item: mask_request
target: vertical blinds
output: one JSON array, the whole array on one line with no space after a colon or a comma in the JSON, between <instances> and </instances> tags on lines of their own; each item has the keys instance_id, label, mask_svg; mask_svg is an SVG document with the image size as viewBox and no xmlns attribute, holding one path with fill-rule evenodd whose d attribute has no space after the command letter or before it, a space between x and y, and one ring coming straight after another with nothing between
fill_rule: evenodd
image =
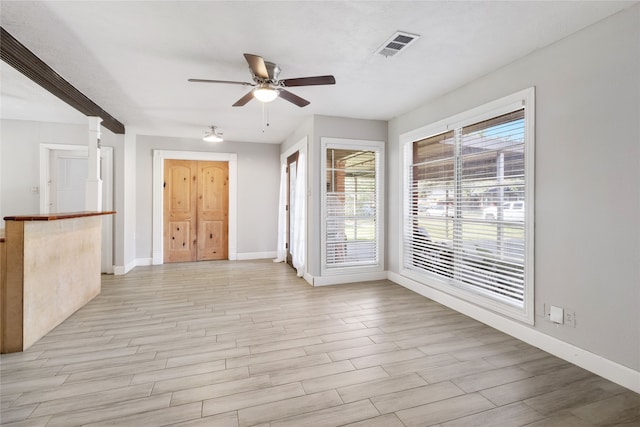
<instances>
[{"instance_id":1,"label":"vertical blinds","mask_svg":"<svg viewBox=\"0 0 640 427\"><path fill-rule=\"evenodd\" d=\"M377 199L376 176L378 168L378 154L374 151L366 151L328 148L326 152L326 164L325 237L326 266L331 267L374 264L378 262L377 241Z\"/></svg>"},{"instance_id":2,"label":"vertical blinds","mask_svg":"<svg viewBox=\"0 0 640 427\"><path fill-rule=\"evenodd\" d=\"M524 301L525 237L525 165L524 108L509 113L413 142L406 152L409 169L409 204L404 233L404 267L440 277L457 286L521 307Z\"/></svg>"}]
</instances>

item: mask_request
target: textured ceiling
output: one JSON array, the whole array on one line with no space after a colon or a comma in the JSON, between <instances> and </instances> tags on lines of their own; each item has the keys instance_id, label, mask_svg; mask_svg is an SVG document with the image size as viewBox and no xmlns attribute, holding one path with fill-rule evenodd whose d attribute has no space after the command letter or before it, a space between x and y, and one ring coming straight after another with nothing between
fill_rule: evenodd
<instances>
[{"instance_id":1,"label":"textured ceiling","mask_svg":"<svg viewBox=\"0 0 640 427\"><path fill-rule=\"evenodd\" d=\"M147 1L33 2L2 1L1 25L67 80L130 129L143 134L200 138L208 125L217 125L227 140L276 143L283 141L305 117L315 114L388 120L636 3L609 1L500 2L414 1L282 1ZM249 89L242 86L186 82L190 78L250 81L250 74L242 53L257 54L281 66L281 78L334 74L337 82L334 86L298 87L289 90L312 103L303 109L281 99L265 105L253 100L243 107L231 107ZM38 99L37 89L14 89L17 79L4 63L2 69L2 117L17 118L28 111L37 120L76 121L73 112L53 113L49 119L44 111L24 107L29 98ZM400 54L388 59L373 52L397 30L418 34L422 37Z\"/></svg>"}]
</instances>

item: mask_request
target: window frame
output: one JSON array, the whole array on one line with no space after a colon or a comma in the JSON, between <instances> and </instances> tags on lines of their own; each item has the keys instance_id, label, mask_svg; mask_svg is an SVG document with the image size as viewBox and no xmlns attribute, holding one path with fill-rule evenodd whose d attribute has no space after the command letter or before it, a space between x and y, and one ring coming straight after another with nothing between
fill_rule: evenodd
<instances>
[{"instance_id":1,"label":"window frame","mask_svg":"<svg viewBox=\"0 0 640 427\"><path fill-rule=\"evenodd\" d=\"M423 285L429 286L463 300L528 324L534 325L534 194L535 172L534 162L535 152L535 88L531 87L526 89L422 127L399 135L402 178L402 217L400 223L400 234L401 238L399 256L400 274ZM506 303L471 290L466 287L458 287L452 280L407 268L405 250L409 237L406 231L410 229L410 179L412 144L416 141L499 116L523 107L525 111L524 123L525 151L525 203L526 209L524 221L525 242L524 299L522 307Z\"/></svg>"},{"instance_id":2,"label":"window frame","mask_svg":"<svg viewBox=\"0 0 640 427\"><path fill-rule=\"evenodd\" d=\"M321 182L321 224L320 228L321 236L321 274L325 276L383 271L385 255L384 248L384 228L385 190L384 186L385 180L385 141L362 140L321 137L321 164L320 168ZM357 264L338 266L327 264L326 236L327 230L327 180L326 176L327 164L327 149L337 149L371 151L377 152L378 157L376 175L376 207L375 211L376 231L376 243L377 259L375 263Z\"/></svg>"}]
</instances>

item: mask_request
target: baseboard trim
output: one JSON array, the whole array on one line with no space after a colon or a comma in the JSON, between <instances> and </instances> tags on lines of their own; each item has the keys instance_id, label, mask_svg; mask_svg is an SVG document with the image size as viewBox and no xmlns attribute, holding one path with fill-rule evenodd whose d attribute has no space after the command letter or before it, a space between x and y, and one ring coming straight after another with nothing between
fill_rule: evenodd
<instances>
[{"instance_id":1,"label":"baseboard trim","mask_svg":"<svg viewBox=\"0 0 640 427\"><path fill-rule=\"evenodd\" d=\"M307 272L304 272L303 274L303 278L306 282L312 286L314 286L314 276L313 276Z\"/></svg>"},{"instance_id":2,"label":"baseboard trim","mask_svg":"<svg viewBox=\"0 0 640 427\"><path fill-rule=\"evenodd\" d=\"M113 275L123 275L127 273L138 266L160 265L164 263L154 258L138 258L124 266L113 266ZM232 260L244 260L263 259L276 258L276 251L270 251L268 252L258 252L237 254L237 257Z\"/></svg>"},{"instance_id":3,"label":"baseboard trim","mask_svg":"<svg viewBox=\"0 0 640 427\"><path fill-rule=\"evenodd\" d=\"M116 275L123 275L127 273L137 266L137 260L133 260L124 266L114 265L113 268L113 274Z\"/></svg>"},{"instance_id":4,"label":"baseboard trim","mask_svg":"<svg viewBox=\"0 0 640 427\"><path fill-rule=\"evenodd\" d=\"M634 370L605 358L536 330L528 326L509 319L420 283L393 272L388 272L388 279L393 282L455 310L525 342L629 389L640 394L640 372Z\"/></svg>"},{"instance_id":5,"label":"baseboard trim","mask_svg":"<svg viewBox=\"0 0 640 427\"><path fill-rule=\"evenodd\" d=\"M151 259L152 259L152 264L150 265L162 265L163 263L163 258L160 254L154 253Z\"/></svg>"},{"instance_id":6,"label":"baseboard trim","mask_svg":"<svg viewBox=\"0 0 640 427\"><path fill-rule=\"evenodd\" d=\"M268 251L264 252L260 252L242 253L236 253L236 260L248 260L263 259L276 258L278 252L274 251Z\"/></svg>"},{"instance_id":7,"label":"baseboard trim","mask_svg":"<svg viewBox=\"0 0 640 427\"><path fill-rule=\"evenodd\" d=\"M313 286L325 286L343 284L347 283L362 282L380 280L384 280L388 277L386 271L375 271L377 272L356 273L328 276L319 276L313 277L312 282Z\"/></svg>"}]
</instances>

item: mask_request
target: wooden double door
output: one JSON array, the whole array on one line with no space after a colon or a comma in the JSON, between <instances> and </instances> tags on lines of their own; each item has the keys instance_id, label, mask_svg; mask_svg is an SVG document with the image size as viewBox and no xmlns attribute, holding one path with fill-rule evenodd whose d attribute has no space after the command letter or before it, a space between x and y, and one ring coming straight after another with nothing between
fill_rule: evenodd
<instances>
[{"instance_id":1,"label":"wooden double door","mask_svg":"<svg viewBox=\"0 0 640 427\"><path fill-rule=\"evenodd\" d=\"M164 263L207 260L220 260L228 258L228 201L229 197L228 184L228 162L184 160L164 160L164 204L163 211L164 223L163 227L164 241Z\"/></svg>"}]
</instances>

